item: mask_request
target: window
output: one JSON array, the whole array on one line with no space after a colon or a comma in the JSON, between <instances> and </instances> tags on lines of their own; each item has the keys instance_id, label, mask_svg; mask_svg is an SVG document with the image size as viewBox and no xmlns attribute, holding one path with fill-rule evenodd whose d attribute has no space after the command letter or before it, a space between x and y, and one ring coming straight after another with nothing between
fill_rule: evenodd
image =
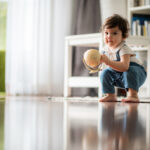
<instances>
[{"instance_id":1,"label":"window","mask_svg":"<svg viewBox=\"0 0 150 150\"><path fill-rule=\"evenodd\" d=\"M6 0L4 1L5 0L0 0L0 95L4 94L5 90L5 58L6 42L6 22L7 18L6 20L7 16L7 2Z\"/></svg>"},{"instance_id":2,"label":"window","mask_svg":"<svg viewBox=\"0 0 150 150\"><path fill-rule=\"evenodd\" d=\"M6 1L2 1L0 0L0 50L6 50L6 24L7 10L7 2Z\"/></svg>"}]
</instances>

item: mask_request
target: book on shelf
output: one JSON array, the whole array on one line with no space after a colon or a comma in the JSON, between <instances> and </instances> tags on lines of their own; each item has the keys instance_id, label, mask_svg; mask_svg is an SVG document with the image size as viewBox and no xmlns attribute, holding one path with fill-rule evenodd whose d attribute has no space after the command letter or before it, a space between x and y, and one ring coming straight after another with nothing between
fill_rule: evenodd
<instances>
[{"instance_id":1,"label":"book on shelf","mask_svg":"<svg viewBox=\"0 0 150 150\"><path fill-rule=\"evenodd\" d=\"M150 5L150 0L129 0L130 2L130 6L133 7L143 6Z\"/></svg>"},{"instance_id":2,"label":"book on shelf","mask_svg":"<svg viewBox=\"0 0 150 150\"><path fill-rule=\"evenodd\" d=\"M134 36L146 36L150 37L150 15L140 14L135 14L132 16L131 29L131 34Z\"/></svg>"}]
</instances>

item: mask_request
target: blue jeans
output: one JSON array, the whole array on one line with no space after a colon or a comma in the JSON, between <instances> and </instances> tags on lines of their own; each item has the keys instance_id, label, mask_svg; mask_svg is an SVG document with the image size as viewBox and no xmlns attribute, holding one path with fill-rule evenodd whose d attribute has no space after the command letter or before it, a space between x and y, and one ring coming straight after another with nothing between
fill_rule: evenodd
<instances>
[{"instance_id":1,"label":"blue jeans","mask_svg":"<svg viewBox=\"0 0 150 150\"><path fill-rule=\"evenodd\" d=\"M130 65L129 69L125 72L120 72L116 71L111 68L104 69L100 74L100 78L102 89L102 93L115 93L115 91L114 86L128 90L128 88L132 88L132 89L137 91L138 92L140 87L144 82L146 79L147 74L143 66L139 65L135 63L131 62Z\"/></svg>"}]
</instances>

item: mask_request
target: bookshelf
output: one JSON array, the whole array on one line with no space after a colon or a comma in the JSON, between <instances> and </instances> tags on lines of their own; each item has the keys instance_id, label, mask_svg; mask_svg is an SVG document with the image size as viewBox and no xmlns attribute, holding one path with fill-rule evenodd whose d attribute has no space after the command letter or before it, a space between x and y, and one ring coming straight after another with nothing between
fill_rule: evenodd
<instances>
[{"instance_id":1,"label":"bookshelf","mask_svg":"<svg viewBox=\"0 0 150 150\"><path fill-rule=\"evenodd\" d=\"M150 0L128 0L128 20L130 24L131 31L131 35L136 36L145 36L150 38Z\"/></svg>"},{"instance_id":2,"label":"bookshelf","mask_svg":"<svg viewBox=\"0 0 150 150\"><path fill-rule=\"evenodd\" d=\"M136 39L140 40L143 39L143 44L142 45L138 44L139 45L133 45L131 46L134 51L140 55L141 52L143 54L141 54L142 56L145 52L145 55L140 57L141 60L142 58L142 61L146 62L147 74L147 79L144 85L142 86L140 95L143 97L145 96L143 95L147 95L147 97L150 97L150 88L149 84L150 80L150 43L147 45L144 44L144 41L148 40L149 42L150 40L150 0L128 0L127 7L128 16L128 20L130 25L131 33L130 31L130 36L131 36Z\"/></svg>"}]
</instances>

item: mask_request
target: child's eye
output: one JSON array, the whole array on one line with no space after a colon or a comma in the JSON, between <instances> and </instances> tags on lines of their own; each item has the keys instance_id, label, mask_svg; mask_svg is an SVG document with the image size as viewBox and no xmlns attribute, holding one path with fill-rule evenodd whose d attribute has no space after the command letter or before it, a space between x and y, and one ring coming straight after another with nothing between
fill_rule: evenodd
<instances>
[{"instance_id":1,"label":"child's eye","mask_svg":"<svg viewBox=\"0 0 150 150\"><path fill-rule=\"evenodd\" d=\"M105 35L108 35L108 32L105 32Z\"/></svg>"},{"instance_id":2,"label":"child's eye","mask_svg":"<svg viewBox=\"0 0 150 150\"><path fill-rule=\"evenodd\" d=\"M117 32L113 32L113 35L117 35L118 33Z\"/></svg>"}]
</instances>

